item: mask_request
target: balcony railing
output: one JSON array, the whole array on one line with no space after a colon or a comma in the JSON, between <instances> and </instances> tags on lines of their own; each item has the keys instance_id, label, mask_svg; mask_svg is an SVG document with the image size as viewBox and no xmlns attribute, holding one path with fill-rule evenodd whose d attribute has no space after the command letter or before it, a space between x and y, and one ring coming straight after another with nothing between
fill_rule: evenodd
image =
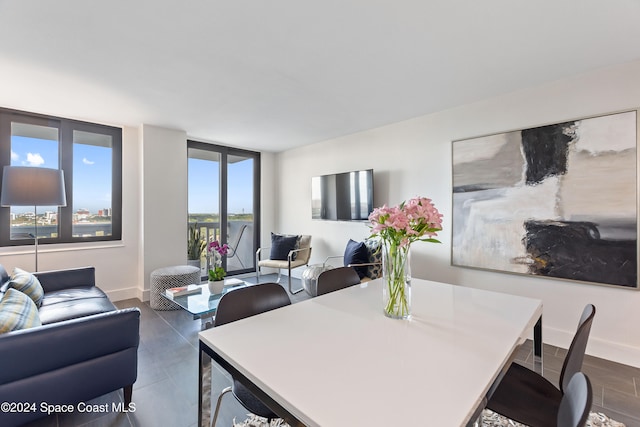
<instances>
[{"instance_id":1,"label":"balcony railing","mask_svg":"<svg viewBox=\"0 0 640 427\"><path fill-rule=\"evenodd\" d=\"M228 223L228 241L220 243L226 243L230 246L230 251L226 258L226 270L228 274L231 274L255 270L255 251L253 247L253 231L254 229L252 221L236 221L230 220ZM219 222L205 222L197 224L201 237L208 243L212 242L216 240L220 241L221 232ZM213 260L206 248L200 259L199 265L202 277L206 277L208 271L211 267ZM187 227L192 227L196 222L190 222Z\"/></svg>"}]
</instances>

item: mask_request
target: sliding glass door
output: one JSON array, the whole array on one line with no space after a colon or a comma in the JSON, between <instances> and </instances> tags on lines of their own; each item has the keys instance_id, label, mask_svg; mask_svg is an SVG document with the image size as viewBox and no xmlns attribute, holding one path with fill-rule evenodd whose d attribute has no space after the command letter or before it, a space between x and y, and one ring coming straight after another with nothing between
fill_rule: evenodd
<instances>
[{"instance_id":1,"label":"sliding glass door","mask_svg":"<svg viewBox=\"0 0 640 427\"><path fill-rule=\"evenodd\" d=\"M201 237L207 242L217 241L222 244L227 243L231 249L223 261L223 266L229 275L255 271L255 253L258 243L260 153L193 141L188 141L188 200L189 226L197 228ZM212 262L206 251L200 258L199 265L205 275Z\"/></svg>"}]
</instances>

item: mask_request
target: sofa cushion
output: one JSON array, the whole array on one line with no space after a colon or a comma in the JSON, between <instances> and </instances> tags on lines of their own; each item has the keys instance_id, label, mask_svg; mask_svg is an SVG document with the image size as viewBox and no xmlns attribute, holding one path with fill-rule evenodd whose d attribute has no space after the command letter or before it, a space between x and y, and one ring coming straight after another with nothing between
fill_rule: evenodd
<instances>
[{"instance_id":1,"label":"sofa cushion","mask_svg":"<svg viewBox=\"0 0 640 427\"><path fill-rule=\"evenodd\" d=\"M117 309L102 290L94 286L88 286L84 287L77 287L48 292L45 295L39 313L42 324L48 324L71 319L112 311Z\"/></svg>"},{"instance_id":2,"label":"sofa cushion","mask_svg":"<svg viewBox=\"0 0 640 427\"><path fill-rule=\"evenodd\" d=\"M270 260L288 260L288 255L291 250L298 249L299 245L300 236L294 235L290 236L271 233L271 241ZM295 260L296 256L295 252L292 257L292 260Z\"/></svg>"},{"instance_id":3,"label":"sofa cushion","mask_svg":"<svg viewBox=\"0 0 640 427\"><path fill-rule=\"evenodd\" d=\"M37 307L41 307L44 291L39 281L33 274L16 267L14 269L9 282L9 286L25 294L31 298Z\"/></svg>"},{"instance_id":4,"label":"sofa cushion","mask_svg":"<svg viewBox=\"0 0 640 427\"><path fill-rule=\"evenodd\" d=\"M4 294L0 302L0 333L10 332L16 330L34 327L41 325L37 307L31 298L25 294L10 287Z\"/></svg>"},{"instance_id":5,"label":"sofa cushion","mask_svg":"<svg viewBox=\"0 0 640 427\"><path fill-rule=\"evenodd\" d=\"M344 254L344 265L347 266L356 264L365 264L369 262L368 257L368 252L367 248L363 242L357 242L351 239L347 243ZM367 266L353 266L358 275L360 279L365 277L368 269Z\"/></svg>"}]
</instances>

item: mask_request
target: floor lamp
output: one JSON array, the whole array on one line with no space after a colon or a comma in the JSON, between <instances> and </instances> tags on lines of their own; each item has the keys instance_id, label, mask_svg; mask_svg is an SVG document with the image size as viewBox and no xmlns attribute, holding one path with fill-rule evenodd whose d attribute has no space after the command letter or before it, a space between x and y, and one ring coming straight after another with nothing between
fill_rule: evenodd
<instances>
[{"instance_id":1,"label":"floor lamp","mask_svg":"<svg viewBox=\"0 0 640 427\"><path fill-rule=\"evenodd\" d=\"M5 166L3 170L0 198L0 206L6 207L15 206L33 206L35 217L35 231L34 235L35 249L35 271L38 271L38 241L37 218L37 206L66 206L66 197L63 170L35 167Z\"/></svg>"}]
</instances>

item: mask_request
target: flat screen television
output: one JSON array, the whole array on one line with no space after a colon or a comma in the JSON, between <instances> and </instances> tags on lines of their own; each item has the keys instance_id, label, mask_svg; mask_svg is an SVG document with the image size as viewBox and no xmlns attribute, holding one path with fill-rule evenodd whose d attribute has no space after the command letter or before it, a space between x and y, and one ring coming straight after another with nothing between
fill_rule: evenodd
<instances>
[{"instance_id":1,"label":"flat screen television","mask_svg":"<svg viewBox=\"0 0 640 427\"><path fill-rule=\"evenodd\" d=\"M373 210L373 169L363 170L312 177L312 219L354 221L365 221Z\"/></svg>"}]
</instances>

